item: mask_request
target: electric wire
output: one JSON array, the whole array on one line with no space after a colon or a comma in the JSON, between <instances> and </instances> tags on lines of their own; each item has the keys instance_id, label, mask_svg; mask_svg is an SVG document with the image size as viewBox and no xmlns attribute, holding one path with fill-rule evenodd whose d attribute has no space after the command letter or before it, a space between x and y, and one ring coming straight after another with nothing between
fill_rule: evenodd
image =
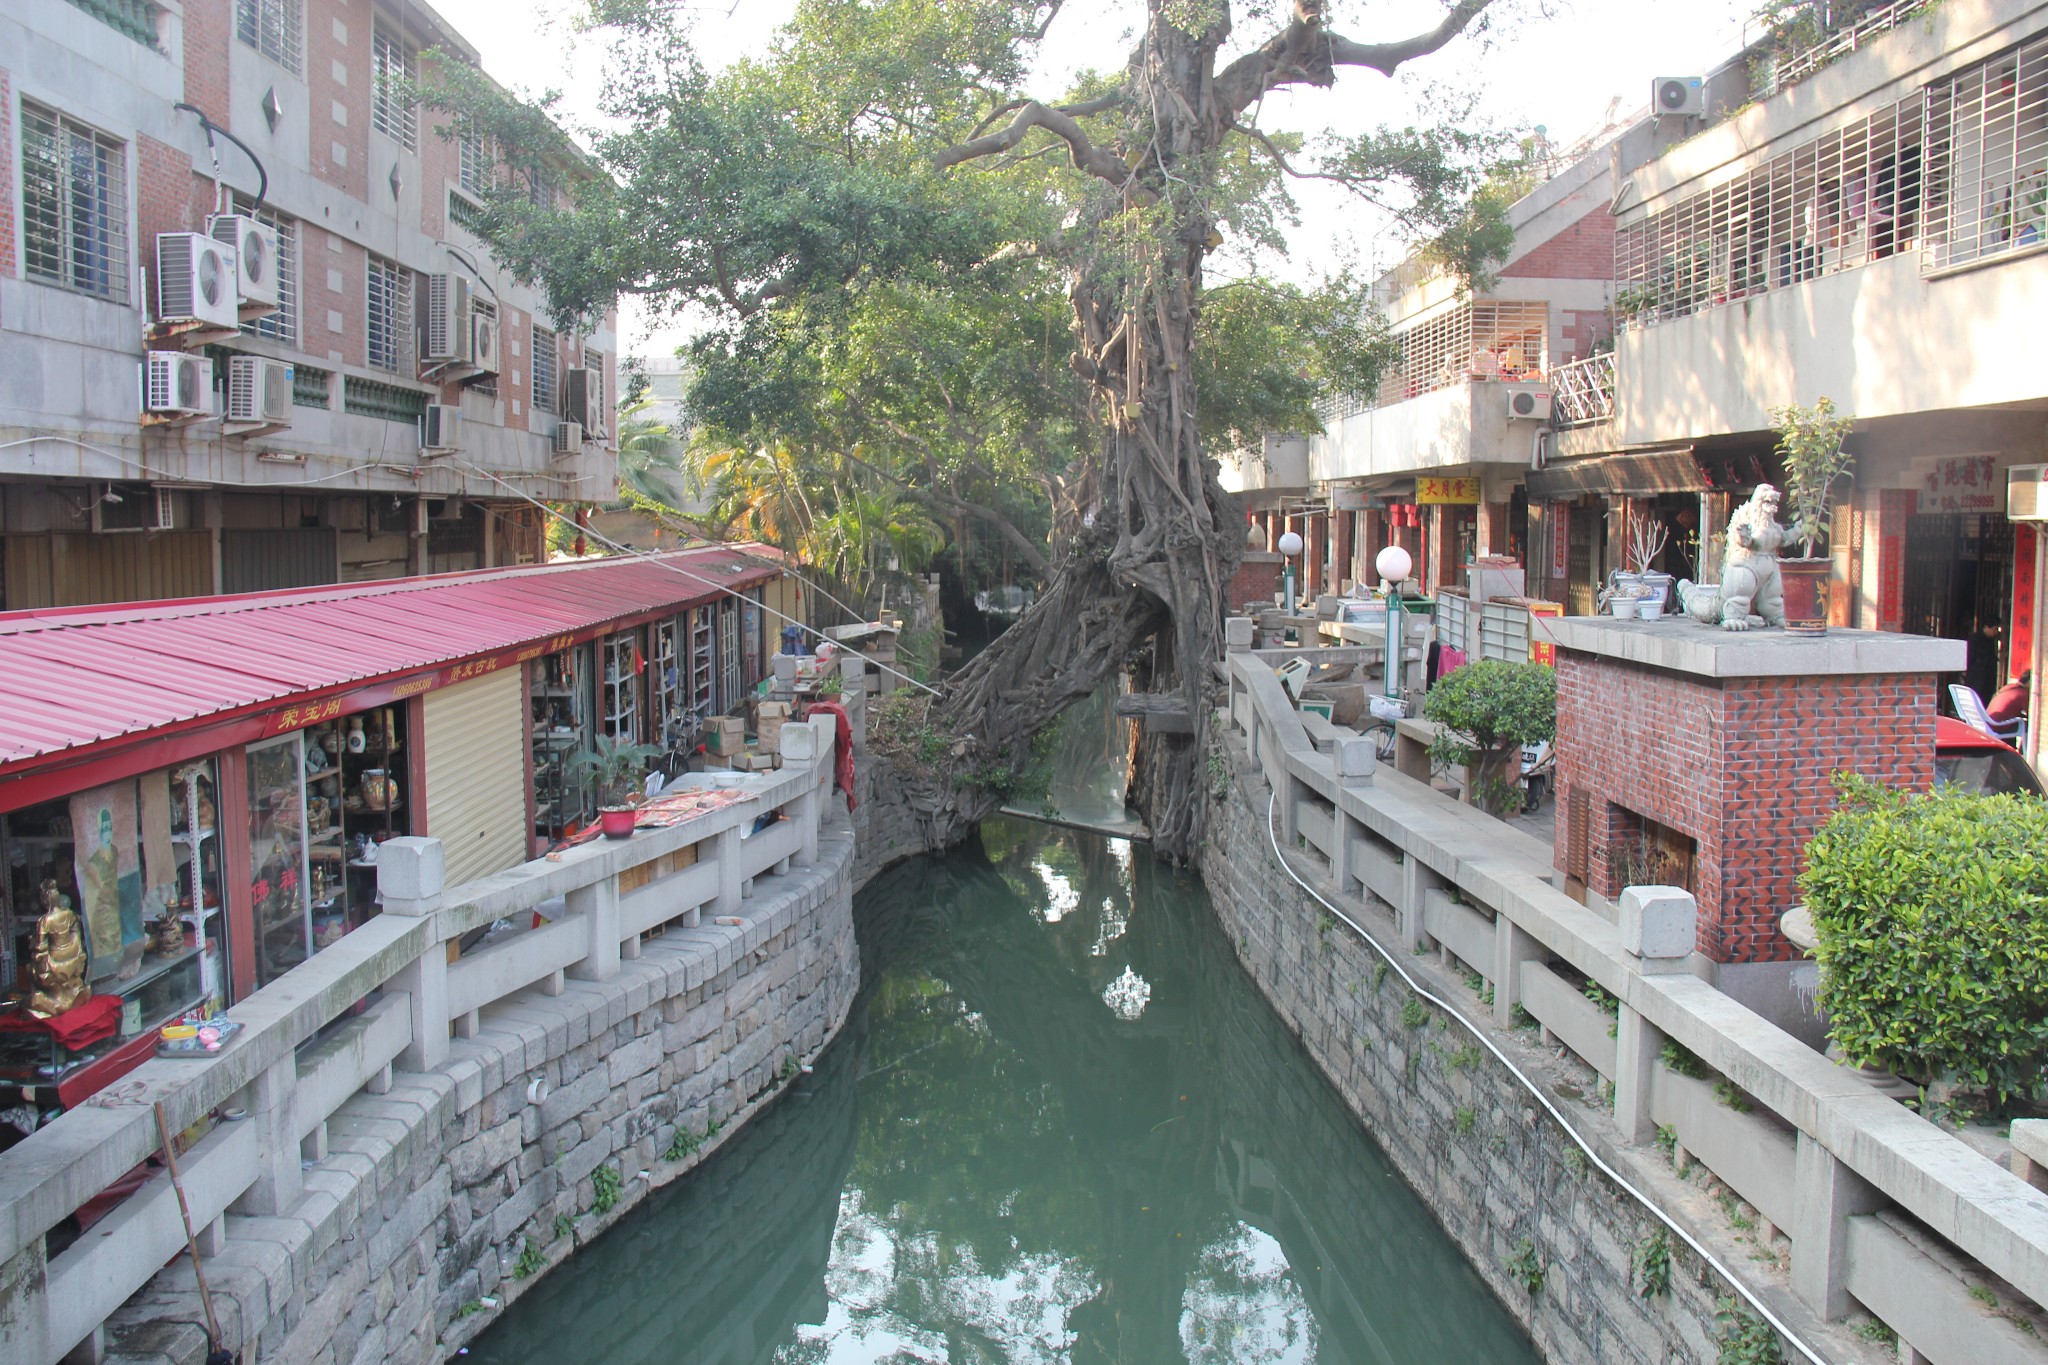
<instances>
[{"instance_id":1,"label":"electric wire","mask_svg":"<svg viewBox=\"0 0 2048 1365\"><path fill-rule=\"evenodd\" d=\"M1444 1011L1488 1050L1535 1099L1596 1168L1650 1212L1725 1281L1784 1339L1789 1342L1813 1365L1827 1365L1827 1361L1797 1335L1716 1256L1595 1150L1544 1091L1483 1031L1458 1008L1427 989L1371 933L1298 874L1281 849L1277 834L1277 790L1269 794L1267 829L1276 860L1291 879L1333 915L1354 931L1391 967L1417 996Z\"/></svg>"},{"instance_id":2,"label":"electric wire","mask_svg":"<svg viewBox=\"0 0 2048 1365\"><path fill-rule=\"evenodd\" d=\"M160 469L124 454L68 435L43 433L0 443L0 450L47 443L67 444L128 466L147 476L170 483L189 484L200 482L210 485L288 492L294 487L336 480L367 472L386 471L416 476L432 468L386 461L374 461L348 466L338 471L319 475L309 475L293 480L241 480L211 476L202 481L193 480L184 475ZM561 483L581 482L580 476L567 476L535 471L521 476ZM448 493L434 493L430 496L460 496L459 491ZM364 489L371 496L391 490Z\"/></svg>"}]
</instances>

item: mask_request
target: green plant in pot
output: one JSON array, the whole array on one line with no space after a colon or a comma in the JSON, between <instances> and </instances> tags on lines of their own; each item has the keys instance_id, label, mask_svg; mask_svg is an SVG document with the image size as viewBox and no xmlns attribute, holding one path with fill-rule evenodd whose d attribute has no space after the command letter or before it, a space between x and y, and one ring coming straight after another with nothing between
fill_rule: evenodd
<instances>
[{"instance_id":1,"label":"green plant in pot","mask_svg":"<svg viewBox=\"0 0 2048 1365\"><path fill-rule=\"evenodd\" d=\"M1785 545L1799 544L1799 556L1780 555L1779 566L1784 595L1785 630L1793 634L1818 635L1826 633L1832 560L1816 551L1828 535L1836 484L1851 472L1855 457L1843 447L1854 417L1837 413L1831 399L1822 396L1811 408L1789 405L1773 411L1774 427L1780 438L1777 449L1786 470L1785 497L1790 515Z\"/></svg>"},{"instance_id":2,"label":"green plant in pot","mask_svg":"<svg viewBox=\"0 0 2048 1365\"><path fill-rule=\"evenodd\" d=\"M635 806L643 794L646 767L663 752L659 747L599 735L590 749L582 750L569 759L564 774L575 783L596 785L602 830L609 839L630 837L635 824Z\"/></svg>"},{"instance_id":3,"label":"green plant in pot","mask_svg":"<svg viewBox=\"0 0 2048 1365\"><path fill-rule=\"evenodd\" d=\"M1554 671L1543 664L1483 660L1463 665L1440 679L1424 699L1424 715L1440 727L1430 753L1437 764L1465 766L1473 801L1499 816L1519 808L1523 796L1516 782L1522 745L1554 739L1556 732L1556 684Z\"/></svg>"}]
</instances>

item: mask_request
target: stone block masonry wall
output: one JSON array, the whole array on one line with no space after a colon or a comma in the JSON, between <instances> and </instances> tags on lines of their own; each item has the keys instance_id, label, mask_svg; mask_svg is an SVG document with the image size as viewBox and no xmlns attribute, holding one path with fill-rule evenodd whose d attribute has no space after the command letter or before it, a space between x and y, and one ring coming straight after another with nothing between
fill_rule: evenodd
<instances>
[{"instance_id":1,"label":"stone block masonry wall","mask_svg":"<svg viewBox=\"0 0 2048 1365\"><path fill-rule=\"evenodd\" d=\"M1632 1284L1632 1253L1658 1228L1648 1212L1599 1173L1498 1061L1436 1010L1422 1006L1360 936L1334 920L1276 864L1267 836L1267 790L1233 738L1225 741L1228 794L1214 804L1201 868L1212 905L1246 969L1326 1077L1500 1299L1525 1324L1546 1359L1559 1362L1711 1361L1717 1357L1713 1324L1721 1287L1693 1254L1672 1238L1671 1291L1649 1300ZM1403 964L1448 999L1464 988L1414 957ZM1496 1035L1533 1069L1547 1058L1528 1035ZM1592 1133L1604 1159L1627 1171L1611 1124ZM1526 1256L1543 1280L1533 1294L1518 1274L1517 1257ZM1381 941L1395 941L1388 919Z\"/></svg>"},{"instance_id":2,"label":"stone block masonry wall","mask_svg":"<svg viewBox=\"0 0 2048 1365\"><path fill-rule=\"evenodd\" d=\"M395 1073L386 1093L357 1095L325 1127L325 1151L308 1150L304 1195L285 1217L226 1217L224 1248L207 1266L224 1332L250 1362L368 1365L440 1359L453 1352L554 1265L635 1207L652 1190L684 1174L763 1106L846 1022L859 981L852 921L853 835L843 822L821 834L817 864L761 883L734 924L711 923L656 935L608 981L567 981L557 995L527 995L484 1010L475 1037L455 1040L449 1063L426 1073ZM197 1365L204 1358L203 1320L189 1263L181 1259L158 1275L109 1322L109 1359Z\"/></svg>"}]
</instances>

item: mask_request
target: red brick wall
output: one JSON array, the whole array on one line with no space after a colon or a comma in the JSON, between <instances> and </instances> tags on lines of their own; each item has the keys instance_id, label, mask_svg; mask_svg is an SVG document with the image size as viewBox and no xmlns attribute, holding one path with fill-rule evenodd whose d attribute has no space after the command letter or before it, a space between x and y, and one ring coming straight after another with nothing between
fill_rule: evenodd
<instances>
[{"instance_id":1,"label":"red brick wall","mask_svg":"<svg viewBox=\"0 0 2048 1365\"><path fill-rule=\"evenodd\" d=\"M1584 787L1589 797L1587 885L1601 895L1619 895L1613 851L1647 817L1697 841L1693 891L1700 905L1698 949L1717 963L1790 960L1798 951L1776 931L1777 918L1794 904L1804 845L1835 804L1832 773L1852 770L1895 787L1923 791L1932 781L1933 680L1925 677L1885 675L1709 680L1659 672L1577 652L1558 652L1559 811L1567 811L1574 792ZM1563 869L1570 833L1560 820L1555 861Z\"/></svg>"},{"instance_id":2,"label":"red brick wall","mask_svg":"<svg viewBox=\"0 0 2048 1365\"><path fill-rule=\"evenodd\" d=\"M1234 615L1248 603L1270 605L1281 584L1281 563L1277 560L1247 560L1240 563L1228 587L1225 604L1227 612Z\"/></svg>"},{"instance_id":3,"label":"red brick wall","mask_svg":"<svg viewBox=\"0 0 2048 1365\"><path fill-rule=\"evenodd\" d=\"M233 0L186 0L183 18L185 81L184 101L200 107L214 123L231 130L229 51L232 40ZM191 115L180 113L174 117L189 119ZM223 147L224 157L232 151Z\"/></svg>"},{"instance_id":4,"label":"red brick wall","mask_svg":"<svg viewBox=\"0 0 2048 1365\"><path fill-rule=\"evenodd\" d=\"M309 164L315 177L356 198L368 201L372 22L370 5L327 5L309 5L306 17L306 73L309 102ZM343 120L335 119L337 102L342 108Z\"/></svg>"},{"instance_id":5,"label":"red brick wall","mask_svg":"<svg viewBox=\"0 0 2048 1365\"><path fill-rule=\"evenodd\" d=\"M1504 278L1546 278L1612 280L1614 273L1614 217L1604 209L1596 208L1556 235L1510 262L1498 272Z\"/></svg>"}]
</instances>

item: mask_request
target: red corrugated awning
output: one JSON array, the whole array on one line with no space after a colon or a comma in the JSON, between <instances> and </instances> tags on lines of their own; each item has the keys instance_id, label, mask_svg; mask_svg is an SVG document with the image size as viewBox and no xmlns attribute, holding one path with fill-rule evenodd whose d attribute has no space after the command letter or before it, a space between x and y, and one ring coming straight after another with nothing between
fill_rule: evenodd
<instances>
[{"instance_id":1,"label":"red corrugated awning","mask_svg":"<svg viewBox=\"0 0 2048 1365\"><path fill-rule=\"evenodd\" d=\"M714 546L649 556L506 569L228 597L0 613L0 768L202 720L265 709L288 700L426 670L669 608L677 609L780 574L777 552L752 546Z\"/></svg>"}]
</instances>

